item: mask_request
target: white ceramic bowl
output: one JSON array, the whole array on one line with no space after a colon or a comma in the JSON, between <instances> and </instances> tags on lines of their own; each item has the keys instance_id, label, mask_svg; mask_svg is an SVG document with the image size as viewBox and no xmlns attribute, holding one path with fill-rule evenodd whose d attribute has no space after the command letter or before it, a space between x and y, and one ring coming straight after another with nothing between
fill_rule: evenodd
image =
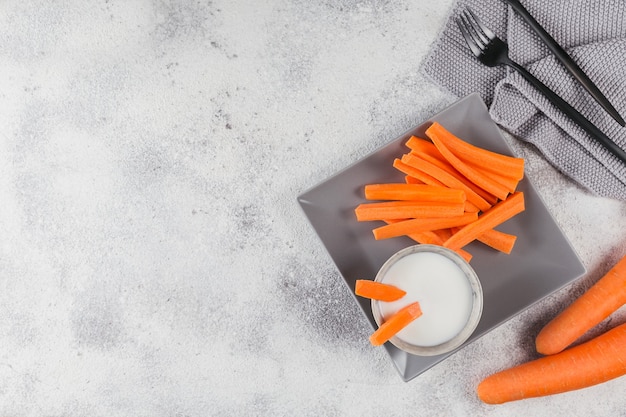
<instances>
[{"instance_id":1,"label":"white ceramic bowl","mask_svg":"<svg viewBox=\"0 0 626 417\"><path fill-rule=\"evenodd\" d=\"M419 244L402 249L390 257L381 268L374 281L383 282L389 270L405 257L417 253L427 252L442 256L456 265L468 282L471 289L471 306L467 315L467 320L461 330L450 338L435 345L420 346L406 341L397 335L391 338L390 342L400 349L411 354L422 356L434 356L450 352L461 346L472 334L476 328L481 318L483 307L483 294L481 285L477 275L471 266L462 257L452 250L436 245ZM371 304L373 316L379 327L383 321L382 307L384 302L373 300ZM449 267L448 262L444 259L445 266ZM422 318L418 317L416 321Z\"/></svg>"}]
</instances>

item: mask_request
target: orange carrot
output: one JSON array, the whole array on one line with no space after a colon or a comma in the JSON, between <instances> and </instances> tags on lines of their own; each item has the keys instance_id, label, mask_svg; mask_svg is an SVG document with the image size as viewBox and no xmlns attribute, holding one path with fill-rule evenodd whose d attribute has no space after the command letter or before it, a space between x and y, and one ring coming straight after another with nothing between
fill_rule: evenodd
<instances>
[{"instance_id":1,"label":"orange carrot","mask_svg":"<svg viewBox=\"0 0 626 417\"><path fill-rule=\"evenodd\" d=\"M466 162L468 166L475 170L480 171L485 175L489 177L506 188L510 193L514 192L519 184L519 180L515 178L508 175L510 173L492 172L494 171L485 170L481 167L474 164L470 162Z\"/></svg>"},{"instance_id":2,"label":"orange carrot","mask_svg":"<svg viewBox=\"0 0 626 417\"><path fill-rule=\"evenodd\" d=\"M499 231L494 229L490 229L478 236L476 240L477 240L499 251L507 254L511 253L517 239L517 236Z\"/></svg>"},{"instance_id":3,"label":"orange carrot","mask_svg":"<svg viewBox=\"0 0 626 417\"><path fill-rule=\"evenodd\" d=\"M508 189L480 171L476 170L456 156L446 145L440 138L437 133L431 133L429 136L442 154L450 164L467 178L478 186L502 200L506 199L509 193Z\"/></svg>"},{"instance_id":4,"label":"orange carrot","mask_svg":"<svg viewBox=\"0 0 626 417\"><path fill-rule=\"evenodd\" d=\"M441 154L433 143L429 140L412 136L405 144L411 151L428 155L437 159L444 160Z\"/></svg>"},{"instance_id":5,"label":"orange carrot","mask_svg":"<svg viewBox=\"0 0 626 417\"><path fill-rule=\"evenodd\" d=\"M409 175L406 175L405 178L405 182L408 184L425 184L424 182L420 180Z\"/></svg>"},{"instance_id":6,"label":"orange carrot","mask_svg":"<svg viewBox=\"0 0 626 417\"><path fill-rule=\"evenodd\" d=\"M395 286L370 280L364 280L356 280L355 287L355 294L362 297L389 302L398 300L403 297L406 293L405 291Z\"/></svg>"},{"instance_id":7,"label":"orange carrot","mask_svg":"<svg viewBox=\"0 0 626 417\"><path fill-rule=\"evenodd\" d=\"M480 242L494 249L507 254L511 253L517 239L517 236L499 231L495 229L490 229L485 232L476 238ZM460 227L454 227L456 228L451 228L451 232L450 236L455 233L461 229Z\"/></svg>"},{"instance_id":8,"label":"orange carrot","mask_svg":"<svg viewBox=\"0 0 626 417\"><path fill-rule=\"evenodd\" d=\"M464 203L458 203L422 202L418 201L384 201L386 202L366 203L358 205L355 210L357 221L369 221L391 219L419 218L430 217L453 217L461 215L464 211Z\"/></svg>"},{"instance_id":9,"label":"orange carrot","mask_svg":"<svg viewBox=\"0 0 626 417\"><path fill-rule=\"evenodd\" d=\"M441 240L440 244L443 245L443 241L444 242L452 236L453 232L457 227L452 227L454 228L447 228L435 230L433 231Z\"/></svg>"},{"instance_id":10,"label":"orange carrot","mask_svg":"<svg viewBox=\"0 0 626 417\"><path fill-rule=\"evenodd\" d=\"M466 199L465 194L462 190L452 189L445 187L426 185L420 185L400 183L384 183L380 184L367 184L364 189L365 198L369 200L404 200L427 201L450 203L464 203Z\"/></svg>"},{"instance_id":11,"label":"orange carrot","mask_svg":"<svg viewBox=\"0 0 626 417\"><path fill-rule=\"evenodd\" d=\"M556 354L540 358L491 375L482 381L477 388L478 397L485 403L498 404L527 398L545 396L580 389L608 381L626 374L626 324L623 324L589 341Z\"/></svg>"},{"instance_id":12,"label":"orange carrot","mask_svg":"<svg viewBox=\"0 0 626 417\"><path fill-rule=\"evenodd\" d=\"M464 191L468 200L482 211L488 210L491 206L486 200L481 197L469 187L455 177L444 170L427 161L426 161L411 154L405 154L400 161L416 170L423 172L432 177L446 186L453 188L460 189Z\"/></svg>"},{"instance_id":13,"label":"orange carrot","mask_svg":"<svg viewBox=\"0 0 626 417\"><path fill-rule=\"evenodd\" d=\"M373 230L374 238L378 240L401 236L407 236L416 233L431 230L445 229L446 228L465 225L472 222L477 221L478 217L477 213L465 213L459 216L446 217L413 218L403 221L378 227Z\"/></svg>"},{"instance_id":14,"label":"orange carrot","mask_svg":"<svg viewBox=\"0 0 626 417\"><path fill-rule=\"evenodd\" d=\"M439 154L438 158L426 153L418 151L413 151L403 157L403 160L411 166L411 160L416 157L425 161L429 162L455 178L480 196L491 205L493 205L498 202L498 198L484 190L469 180L448 162L435 147L435 149Z\"/></svg>"},{"instance_id":15,"label":"orange carrot","mask_svg":"<svg viewBox=\"0 0 626 417\"><path fill-rule=\"evenodd\" d=\"M431 244L435 245L442 246L443 240L437 235L436 231L426 231L422 232L418 232L413 234L409 234L408 237L414 240L419 243L426 244ZM472 254L463 249L459 249L455 251L467 262L470 262L473 257Z\"/></svg>"},{"instance_id":16,"label":"orange carrot","mask_svg":"<svg viewBox=\"0 0 626 417\"><path fill-rule=\"evenodd\" d=\"M560 352L623 305L626 304L626 256L624 256L613 268L570 305L545 326L539 333L536 339L536 347L538 352L548 355ZM626 344L622 347L626 351Z\"/></svg>"},{"instance_id":17,"label":"orange carrot","mask_svg":"<svg viewBox=\"0 0 626 417\"><path fill-rule=\"evenodd\" d=\"M466 225L457 232L449 239L444 243L444 246L452 249L459 249L471 242L484 233L523 211L525 209L524 200L524 196L522 192L515 192L508 198L498 203L486 212L481 215L476 221Z\"/></svg>"},{"instance_id":18,"label":"orange carrot","mask_svg":"<svg viewBox=\"0 0 626 417\"><path fill-rule=\"evenodd\" d=\"M467 212L475 212L477 213L481 210L469 201L466 200L464 210Z\"/></svg>"},{"instance_id":19,"label":"orange carrot","mask_svg":"<svg viewBox=\"0 0 626 417\"><path fill-rule=\"evenodd\" d=\"M487 201L491 205L495 204L498 200L498 198L482 189L472 182L468 180L465 176L455 169L441 154L431 142L429 142L435 149L435 150L439 155L434 157L431 152L426 153L421 151L412 151L410 154L429 162L432 164L445 171L470 188L477 194Z\"/></svg>"},{"instance_id":20,"label":"orange carrot","mask_svg":"<svg viewBox=\"0 0 626 417\"><path fill-rule=\"evenodd\" d=\"M412 167L403 162L399 159L396 158L393 163L393 167L397 169L403 173L419 180L426 184L438 186L447 187L442 182L423 172Z\"/></svg>"},{"instance_id":21,"label":"orange carrot","mask_svg":"<svg viewBox=\"0 0 626 417\"><path fill-rule=\"evenodd\" d=\"M371 344L375 346L379 346L383 344L393 337L397 333L413 321L422 315L422 311L418 302L415 302L402 308L381 325L370 337Z\"/></svg>"},{"instance_id":22,"label":"orange carrot","mask_svg":"<svg viewBox=\"0 0 626 417\"><path fill-rule=\"evenodd\" d=\"M448 231L451 229L441 229L437 230L431 230L413 233L406 236L418 243L425 244L431 244L435 245L442 246L444 241L452 234ZM470 262L473 256L472 254L462 249L455 251L468 262ZM405 220L385 220L386 223L389 224L397 223L401 221L407 221ZM446 234L445 232L449 232Z\"/></svg>"},{"instance_id":23,"label":"orange carrot","mask_svg":"<svg viewBox=\"0 0 626 417\"><path fill-rule=\"evenodd\" d=\"M445 129L441 124L434 122L427 130L427 135L436 135L440 140L446 144L448 148L454 152L456 156L465 161L470 162L477 166L489 171L499 173L505 173L520 181L524 175L524 159L501 154L484 149L471 144L457 137Z\"/></svg>"}]
</instances>

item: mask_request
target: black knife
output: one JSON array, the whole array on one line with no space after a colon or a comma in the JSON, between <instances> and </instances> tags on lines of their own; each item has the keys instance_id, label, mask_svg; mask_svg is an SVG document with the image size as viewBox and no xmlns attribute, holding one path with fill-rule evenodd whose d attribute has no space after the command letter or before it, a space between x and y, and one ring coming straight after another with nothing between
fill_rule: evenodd
<instances>
[{"instance_id":1,"label":"black knife","mask_svg":"<svg viewBox=\"0 0 626 417\"><path fill-rule=\"evenodd\" d=\"M539 23L534 18L520 2L519 0L502 0L511 6L528 24L531 28L562 63L567 69L583 86L598 103L622 126L626 126L626 123L615 108L611 104L609 101L597 87L567 53Z\"/></svg>"}]
</instances>

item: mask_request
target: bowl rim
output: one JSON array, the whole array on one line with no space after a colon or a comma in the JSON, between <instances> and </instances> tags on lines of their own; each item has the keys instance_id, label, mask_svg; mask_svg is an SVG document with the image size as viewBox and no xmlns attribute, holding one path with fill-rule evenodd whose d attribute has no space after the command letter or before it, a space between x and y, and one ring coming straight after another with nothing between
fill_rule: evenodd
<instances>
[{"instance_id":1,"label":"bowl rim","mask_svg":"<svg viewBox=\"0 0 626 417\"><path fill-rule=\"evenodd\" d=\"M398 348L410 354L421 356L434 356L448 353L460 347L473 334L481 319L483 307L483 292L479 277L469 263L456 252L443 246L428 244L417 244L402 249L391 255L380 268L375 278L375 282L381 282L388 269L399 260L414 253L427 252L440 254L454 262L462 271L468 280L472 290L472 309L464 328L452 338L438 345L432 346L420 346L409 343L396 336L394 336L388 341ZM382 315L380 311L380 301L371 299L372 314L376 323L379 327L382 322Z\"/></svg>"}]
</instances>

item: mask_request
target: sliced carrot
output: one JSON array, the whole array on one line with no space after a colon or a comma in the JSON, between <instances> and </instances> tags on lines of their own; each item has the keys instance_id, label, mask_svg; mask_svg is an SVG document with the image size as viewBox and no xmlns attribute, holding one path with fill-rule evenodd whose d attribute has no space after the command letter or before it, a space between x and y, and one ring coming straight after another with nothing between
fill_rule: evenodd
<instances>
[{"instance_id":1,"label":"sliced carrot","mask_svg":"<svg viewBox=\"0 0 626 417\"><path fill-rule=\"evenodd\" d=\"M414 160L416 158L426 161L447 173L463 184L481 197L491 205L495 204L498 200L497 197L487 192L470 181L462 174L458 171L439 153L439 157L435 157L427 153L416 151L412 151L412 152L403 156L401 160L407 164L411 165L410 161ZM436 175L435 178L439 179Z\"/></svg>"},{"instance_id":2,"label":"sliced carrot","mask_svg":"<svg viewBox=\"0 0 626 417\"><path fill-rule=\"evenodd\" d=\"M545 396L580 389L608 381L626 374L626 324L622 324L589 341L556 354L543 357L494 374L486 378L478 385L477 390L478 397L484 402L490 404L497 404L529 398Z\"/></svg>"},{"instance_id":3,"label":"sliced carrot","mask_svg":"<svg viewBox=\"0 0 626 417\"><path fill-rule=\"evenodd\" d=\"M413 218L403 221L378 227L373 230L374 238L378 240L401 236L407 236L416 233L431 230L436 230L465 225L477 221L478 217L477 213L465 213L459 216L445 217Z\"/></svg>"},{"instance_id":4,"label":"sliced carrot","mask_svg":"<svg viewBox=\"0 0 626 417\"><path fill-rule=\"evenodd\" d=\"M386 342L413 321L422 315L420 304L417 302L408 305L399 310L380 326L370 337L371 344L375 346L380 346Z\"/></svg>"},{"instance_id":5,"label":"sliced carrot","mask_svg":"<svg viewBox=\"0 0 626 417\"><path fill-rule=\"evenodd\" d=\"M370 280L360 280L356 280L355 287L355 294L362 297L383 301L390 302L398 300L403 297L407 292L393 285L378 282Z\"/></svg>"},{"instance_id":6,"label":"sliced carrot","mask_svg":"<svg viewBox=\"0 0 626 417\"><path fill-rule=\"evenodd\" d=\"M406 146L413 152L426 154L438 159L442 159L443 158L438 150L434 144L429 140L413 136L406 141Z\"/></svg>"},{"instance_id":7,"label":"sliced carrot","mask_svg":"<svg viewBox=\"0 0 626 417\"><path fill-rule=\"evenodd\" d=\"M476 206L479 210L484 211L488 210L491 206L486 200L481 197L469 187L455 177L439 167L412 154L406 154L402 157L401 162L434 178L446 186L453 188L460 189L465 192L467 200Z\"/></svg>"},{"instance_id":8,"label":"sliced carrot","mask_svg":"<svg viewBox=\"0 0 626 417\"><path fill-rule=\"evenodd\" d=\"M483 167L474 164L470 162L466 162L468 166L477 171L481 171L485 175L489 177L506 188L510 193L514 192L519 184L519 180L513 177L506 175L506 173L498 173L483 169Z\"/></svg>"},{"instance_id":9,"label":"sliced carrot","mask_svg":"<svg viewBox=\"0 0 626 417\"><path fill-rule=\"evenodd\" d=\"M406 175L405 178L405 182L408 184L425 184L424 182L420 180L409 175Z\"/></svg>"},{"instance_id":10,"label":"sliced carrot","mask_svg":"<svg viewBox=\"0 0 626 417\"><path fill-rule=\"evenodd\" d=\"M521 212L525 209L523 193L518 191L512 194L505 200L498 203L486 212L481 215L476 221L466 225L444 242L444 246L453 249L458 249L463 247L474 240L487 231L495 227Z\"/></svg>"},{"instance_id":11,"label":"sliced carrot","mask_svg":"<svg viewBox=\"0 0 626 417\"><path fill-rule=\"evenodd\" d=\"M441 239L441 243L439 244L443 245L443 241L444 242L451 237L453 232L452 231L457 228L455 227L451 227L453 228L445 228L432 231Z\"/></svg>"},{"instance_id":12,"label":"sliced carrot","mask_svg":"<svg viewBox=\"0 0 626 417\"><path fill-rule=\"evenodd\" d=\"M478 213L480 210L479 208L469 201L466 200L465 202L465 206L464 210L467 212L474 212Z\"/></svg>"},{"instance_id":13,"label":"sliced carrot","mask_svg":"<svg viewBox=\"0 0 626 417\"><path fill-rule=\"evenodd\" d=\"M405 200L426 201L450 203L464 203L466 199L465 194L462 190L453 189L445 187L428 185L424 184L422 185L399 183L384 183L380 184L367 184L364 189L365 198L369 200Z\"/></svg>"},{"instance_id":14,"label":"sliced carrot","mask_svg":"<svg viewBox=\"0 0 626 417\"><path fill-rule=\"evenodd\" d=\"M393 163L393 167L397 169L403 173L419 180L426 184L440 186L444 187L447 186L440 181L427 174L408 165L400 160L396 158Z\"/></svg>"},{"instance_id":15,"label":"sliced carrot","mask_svg":"<svg viewBox=\"0 0 626 417\"><path fill-rule=\"evenodd\" d=\"M466 163L458 158L446 145L440 138L437 133L430 133L429 136L438 149L450 164L472 182L486 191L496 196L503 201L510 194L508 189L480 171L476 170Z\"/></svg>"},{"instance_id":16,"label":"sliced carrot","mask_svg":"<svg viewBox=\"0 0 626 417\"><path fill-rule=\"evenodd\" d=\"M435 231L425 231L412 234L407 236L419 243L426 244L430 244L435 245L442 246L443 241ZM467 262L470 262L473 257L472 254L463 249L459 249L455 251Z\"/></svg>"},{"instance_id":17,"label":"sliced carrot","mask_svg":"<svg viewBox=\"0 0 626 417\"><path fill-rule=\"evenodd\" d=\"M517 180L521 180L524 175L524 159L501 154L473 145L457 137L443 127L440 123L435 122L426 130L427 136L435 135L451 149L457 157L489 171L499 173L508 173Z\"/></svg>"},{"instance_id":18,"label":"sliced carrot","mask_svg":"<svg viewBox=\"0 0 626 417\"><path fill-rule=\"evenodd\" d=\"M517 236L499 231L495 229L490 229L482 234L476 239L482 243L494 249L507 254L511 253L517 239ZM451 233L449 237L461 229L459 226L455 228L451 228Z\"/></svg>"},{"instance_id":19,"label":"sliced carrot","mask_svg":"<svg viewBox=\"0 0 626 417\"><path fill-rule=\"evenodd\" d=\"M584 334L626 303L626 255L617 264L583 294L545 326L539 333L536 339L536 347L538 352L546 355L560 352ZM626 351L626 343L622 348Z\"/></svg>"},{"instance_id":20,"label":"sliced carrot","mask_svg":"<svg viewBox=\"0 0 626 417\"><path fill-rule=\"evenodd\" d=\"M442 246L444 241L451 235L449 229L442 229L438 230L431 230L413 233L406 236L409 238L420 244L430 244L435 245ZM470 262L474 255L462 249L455 251L468 262ZM391 224L396 223L407 220L385 220L386 224Z\"/></svg>"},{"instance_id":21,"label":"sliced carrot","mask_svg":"<svg viewBox=\"0 0 626 417\"><path fill-rule=\"evenodd\" d=\"M460 181L490 204L493 205L498 202L498 197L491 194L481 188L469 180L455 168L440 154L438 158L423 152L413 151L410 154L429 162L434 165L442 169Z\"/></svg>"},{"instance_id":22,"label":"sliced carrot","mask_svg":"<svg viewBox=\"0 0 626 417\"><path fill-rule=\"evenodd\" d=\"M435 151L440 155L434 157L432 154L419 151L412 151L410 154L429 162L451 175L471 189L485 200L491 205L495 204L498 200L498 198L479 187L468 179L451 165L435 147ZM434 144L431 144L434 148Z\"/></svg>"},{"instance_id":23,"label":"sliced carrot","mask_svg":"<svg viewBox=\"0 0 626 417\"><path fill-rule=\"evenodd\" d=\"M499 251L507 254L511 253L517 239L517 236L499 231L494 229L490 229L478 236L476 240L477 240Z\"/></svg>"},{"instance_id":24,"label":"sliced carrot","mask_svg":"<svg viewBox=\"0 0 626 417\"><path fill-rule=\"evenodd\" d=\"M451 203L431 202L409 201L384 201L386 202L366 203L360 204L355 210L357 221L369 221L391 219L419 218L430 217L453 217L461 215L464 211L464 203Z\"/></svg>"}]
</instances>

